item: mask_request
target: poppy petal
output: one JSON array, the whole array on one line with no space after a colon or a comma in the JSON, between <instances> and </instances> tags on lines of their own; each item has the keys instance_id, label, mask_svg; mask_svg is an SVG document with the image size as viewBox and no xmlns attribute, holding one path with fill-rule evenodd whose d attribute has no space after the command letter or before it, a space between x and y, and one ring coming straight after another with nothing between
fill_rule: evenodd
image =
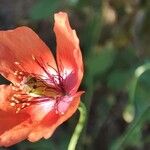
<instances>
[{"instance_id":1,"label":"poppy petal","mask_svg":"<svg viewBox=\"0 0 150 150\"><path fill-rule=\"evenodd\" d=\"M4 146L7 147L13 145L26 139L31 131L34 127L32 122L26 114L17 114L19 115L9 113L7 112L0 111L0 122L1 120L0 129L0 146Z\"/></svg>"},{"instance_id":2,"label":"poppy petal","mask_svg":"<svg viewBox=\"0 0 150 150\"><path fill-rule=\"evenodd\" d=\"M42 102L38 104L35 104L30 106L25 109L24 109L26 113L27 111L28 115L29 113L33 122L40 122L42 119L43 121L43 119L54 107L55 101L45 101L47 102Z\"/></svg>"},{"instance_id":3,"label":"poppy petal","mask_svg":"<svg viewBox=\"0 0 150 150\"><path fill-rule=\"evenodd\" d=\"M47 63L52 65L55 69L56 67L55 61L51 52L47 46L42 41L34 31L27 27L20 27L13 30L4 31L0 31L0 74L1 74L9 80L14 83L19 82L21 81L23 76L20 76L23 74L16 76L16 71L20 72L24 72L36 74L41 75L45 74L45 72L41 66L45 66L48 67ZM53 69L51 68L47 68L51 70Z\"/></svg>"},{"instance_id":4,"label":"poppy petal","mask_svg":"<svg viewBox=\"0 0 150 150\"><path fill-rule=\"evenodd\" d=\"M65 87L70 94L74 94L77 90L79 86L83 76L83 66L82 57L79 45L79 40L76 34L75 30L72 30L69 23L67 14L62 12L60 12L54 15L55 18L54 31L56 35L57 49L57 61L58 67L62 75L62 76L66 76L65 85Z\"/></svg>"},{"instance_id":5,"label":"poppy petal","mask_svg":"<svg viewBox=\"0 0 150 150\"><path fill-rule=\"evenodd\" d=\"M0 85L0 110L6 111L11 109L11 108L10 104L8 100L12 93L12 87L8 85Z\"/></svg>"},{"instance_id":6,"label":"poppy petal","mask_svg":"<svg viewBox=\"0 0 150 150\"><path fill-rule=\"evenodd\" d=\"M54 109L48 113L46 117L42 120L40 124L36 127L35 128L29 135L28 140L32 142L38 141L40 139L44 137L46 139L48 139L53 133L60 124L61 124L73 115L77 109L80 102L80 97L82 93L78 92L74 97L70 98L72 100L69 105L68 109L66 111L63 115L58 113L59 114L57 114L55 109Z\"/></svg>"},{"instance_id":7,"label":"poppy petal","mask_svg":"<svg viewBox=\"0 0 150 150\"><path fill-rule=\"evenodd\" d=\"M27 138L27 137L29 133L33 127L31 124L32 123L28 114L26 113L20 113L16 114L11 108L8 104L9 96L12 92L11 91L11 86L0 85L0 146L9 146L17 143Z\"/></svg>"}]
</instances>

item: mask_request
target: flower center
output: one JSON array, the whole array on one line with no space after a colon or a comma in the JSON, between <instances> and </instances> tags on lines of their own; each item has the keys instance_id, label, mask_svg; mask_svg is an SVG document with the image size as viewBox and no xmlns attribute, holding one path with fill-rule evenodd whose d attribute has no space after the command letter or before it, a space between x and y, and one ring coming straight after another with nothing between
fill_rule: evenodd
<instances>
[{"instance_id":1,"label":"flower center","mask_svg":"<svg viewBox=\"0 0 150 150\"><path fill-rule=\"evenodd\" d=\"M34 61L41 67L46 75L46 76L34 74L32 73L30 74L26 72L23 72L15 71L15 75L21 78L22 80L20 84L13 85L14 94L12 96L10 100L10 104L11 106L16 108L16 113L21 112L19 111L31 105L36 104L37 104L48 101L54 101L56 105L54 106L56 109L57 112L57 104L61 101L63 96L67 95L64 86L64 81L63 77L61 77L58 71L53 68L51 68L55 71L55 75L50 74L47 70L48 70L40 61L33 57ZM20 63L16 63L15 61L15 64L21 66Z\"/></svg>"},{"instance_id":2,"label":"flower center","mask_svg":"<svg viewBox=\"0 0 150 150\"><path fill-rule=\"evenodd\" d=\"M54 85L56 84L50 85L48 84L41 79L41 80L35 77L28 77L26 81L23 85L17 86L13 86L13 90L15 91L10 100L10 102L11 106L16 107L16 113L17 113L21 110L31 105L37 104L48 101L55 101L56 104L58 104L58 101L62 99L60 98L66 95L65 94L63 90L58 86L60 85Z\"/></svg>"}]
</instances>

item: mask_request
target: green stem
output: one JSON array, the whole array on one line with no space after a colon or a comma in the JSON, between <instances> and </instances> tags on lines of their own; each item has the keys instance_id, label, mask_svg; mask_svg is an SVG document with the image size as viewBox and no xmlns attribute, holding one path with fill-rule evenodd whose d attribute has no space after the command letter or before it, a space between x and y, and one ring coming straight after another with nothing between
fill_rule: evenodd
<instances>
[{"instance_id":1,"label":"green stem","mask_svg":"<svg viewBox=\"0 0 150 150\"><path fill-rule=\"evenodd\" d=\"M135 121L126 131L124 134L125 135L120 138L115 146L110 149L112 150L121 150L123 146L126 141L138 126L142 121L142 118L149 112L150 108L150 107L147 107L143 112Z\"/></svg>"},{"instance_id":2,"label":"green stem","mask_svg":"<svg viewBox=\"0 0 150 150\"><path fill-rule=\"evenodd\" d=\"M130 103L134 102L134 98L137 85L139 79L143 74L144 73L148 70L150 69L150 63L146 63L146 64L140 66L135 70L133 83L132 84L132 88L129 93L130 102L132 102Z\"/></svg>"},{"instance_id":3,"label":"green stem","mask_svg":"<svg viewBox=\"0 0 150 150\"><path fill-rule=\"evenodd\" d=\"M146 114L149 112L150 108L150 106L147 106L147 108L145 108L141 114L141 115L136 118L135 119L134 121L125 132L121 138L120 136L120 138L114 146L112 146L111 150L121 150L123 146L127 140L133 132L141 122L142 119L145 115ZM135 106L134 105L135 97L136 88L138 83L138 81L143 74L147 71L150 70L150 63L146 63L146 64L140 66L135 70L133 83L132 84L132 88L130 89L129 96L130 101L131 105Z\"/></svg>"},{"instance_id":4,"label":"green stem","mask_svg":"<svg viewBox=\"0 0 150 150\"><path fill-rule=\"evenodd\" d=\"M76 148L77 143L79 139L81 133L85 123L87 114L86 108L84 104L85 103L80 102L80 105L78 109L80 113L80 115L78 123L75 129L70 141L68 146L68 150L75 150Z\"/></svg>"}]
</instances>

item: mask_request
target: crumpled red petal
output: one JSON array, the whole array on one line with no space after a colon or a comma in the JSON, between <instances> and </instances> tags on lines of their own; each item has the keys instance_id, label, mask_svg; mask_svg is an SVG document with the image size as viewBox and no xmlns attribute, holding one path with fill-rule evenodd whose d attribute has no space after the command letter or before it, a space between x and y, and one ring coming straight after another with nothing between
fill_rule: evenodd
<instances>
[{"instance_id":1,"label":"crumpled red petal","mask_svg":"<svg viewBox=\"0 0 150 150\"><path fill-rule=\"evenodd\" d=\"M83 92L78 92L78 93L71 98L70 98L71 100L68 108L64 114L63 115L58 113L59 114L56 114L56 110L54 109L50 112L45 117L35 129L29 134L28 139L29 141L33 142L37 141L42 138L48 139L50 136L51 138L51 136L58 126L64 122L74 114L77 109L80 102L80 97Z\"/></svg>"},{"instance_id":2,"label":"crumpled red petal","mask_svg":"<svg viewBox=\"0 0 150 150\"><path fill-rule=\"evenodd\" d=\"M33 142L37 141L42 138L44 137L46 139L50 137L53 133L57 127L73 115L76 110L77 109L80 102L80 97L82 93L83 92L79 92L74 95L74 96L69 98L69 99L59 103L57 107L58 107L58 111L64 111L64 114L56 113L56 108L55 108L53 103L50 102L42 103L39 105L33 105L16 114L15 110L9 105L9 98L12 93L12 89L11 86L0 85L0 89L0 123L1 121L0 128L0 146L10 146L19 142L23 140L27 139ZM65 102L67 103L69 104L65 104ZM67 105L66 107L65 109L65 105Z\"/></svg>"},{"instance_id":3,"label":"crumpled red petal","mask_svg":"<svg viewBox=\"0 0 150 150\"><path fill-rule=\"evenodd\" d=\"M45 116L53 109L54 109L53 104L50 100L50 102L41 103L36 105L32 105L29 107L20 111L19 113L16 113L16 111L14 107L10 106L9 98L13 93L12 86L0 85L0 146L10 146L28 138L28 136L33 129L38 126Z\"/></svg>"},{"instance_id":4,"label":"crumpled red petal","mask_svg":"<svg viewBox=\"0 0 150 150\"><path fill-rule=\"evenodd\" d=\"M1 74L13 83L20 82L21 78L19 80L18 76L15 76L15 71L24 71L29 73L40 74L40 75L44 73L44 72L41 67L40 67L36 61L34 61L33 57L39 60L42 64L42 66L49 64L55 68L56 68L56 66L55 61L51 52L49 49L42 41L34 31L27 27L20 27L13 30L4 31L0 31L0 74Z\"/></svg>"},{"instance_id":5,"label":"crumpled red petal","mask_svg":"<svg viewBox=\"0 0 150 150\"><path fill-rule=\"evenodd\" d=\"M82 57L79 45L79 40L76 34L75 30L72 30L69 23L67 14L62 12L55 14L55 18L54 31L56 35L57 49L57 61L58 67L61 73L62 74L67 76L65 84L65 87L70 94L74 94L77 90L81 82L83 75L83 66Z\"/></svg>"},{"instance_id":6,"label":"crumpled red petal","mask_svg":"<svg viewBox=\"0 0 150 150\"><path fill-rule=\"evenodd\" d=\"M26 113L24 112L16 114L14 110L9 106L8 99L10 94L12 93L11 88L10 86L0 85L0 146L9 146L17 143L27 138L27 137L29 133L33 128L33 125L31 119L30 121L30 116Z\"/></svg>"}]
</instances>

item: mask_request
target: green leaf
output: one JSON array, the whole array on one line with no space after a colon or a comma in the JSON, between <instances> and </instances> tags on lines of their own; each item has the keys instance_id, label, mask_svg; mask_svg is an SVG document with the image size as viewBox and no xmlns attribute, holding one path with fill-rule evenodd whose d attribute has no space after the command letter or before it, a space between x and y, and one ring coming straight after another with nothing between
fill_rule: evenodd
<instances>
[{"instance_id":1,"label":"green leaf","mask_svg":"<svg viewBox=\"0 0 150 150\"><path fill-rule=\"evenodd\" d=\"M99 10L98 11L98 12L95 13L89 12L89 16L88 17L89 21L86 23L85 28L84 27L82 34L81 32L82 36L82 41L85 46L86 52L88 52L88 53L93 50L92 47L96 45L98 43L100 36L103 23L102 25L102 19L101 6Z\"/></svg>"},{"instance_id":2,"label":"green leaf","mask_svg":"<svg viewBox=\"0 0 150 150\"><path fill-rule=\"evenodd\" d=\"M150 78L148 79L146 79L149 74L149 78L150 76L150 72L145 72L142 77L139 81L136 89L135 96L135 103L134 101L136 108L137 112L136 110L137 115L141 113L142 113L142 111L146 109L146 108L150 106L150 93L147 91L150 91ZM145 78L147 81L146 85L144 79L145 81Z\"/></svg>"},{"instance_id":3,"label":"green leaf","mask_svg":"<svg viewBox=\"0 0 150 150\"><path fill-rule=\"evenodd\" d=\"M124 90L129 83L131 78L132 71L128 70L124 70L118 69L119 70L115 70L111 73L110 74L108 77L108 87L112 88L114 90Z\"/></svg>"},{"instance_id":4,"label":"green leaf","mask_svg":"<svg viewBox=\"0 0 150 150\"><path fill-rule=\"evenodd\" d=\"M90 74L94 76L96 75L100 75L106 72L113 64L113 62L115 58L115 52L112 46L110 46L103 49L104 50L99 51L99 53L94 54L88 57L86 64L87 62L87 68Z\"/></svg>"},{"instance_id":5,"label":"green leaf","mask_svg":"<svg viewBox=\"0 0 150 150\"><path fill-rule=\"evenodd\" d=\"M18 144L17 147L20 149L24 150L28 149L37 150L41 150L42 149L47 150L51 149L52 150L56 149L55 144L51 141L53 140L41 140L35 143L33 143L26 141L24 141Z\"/></svg>"}]
</instances>

